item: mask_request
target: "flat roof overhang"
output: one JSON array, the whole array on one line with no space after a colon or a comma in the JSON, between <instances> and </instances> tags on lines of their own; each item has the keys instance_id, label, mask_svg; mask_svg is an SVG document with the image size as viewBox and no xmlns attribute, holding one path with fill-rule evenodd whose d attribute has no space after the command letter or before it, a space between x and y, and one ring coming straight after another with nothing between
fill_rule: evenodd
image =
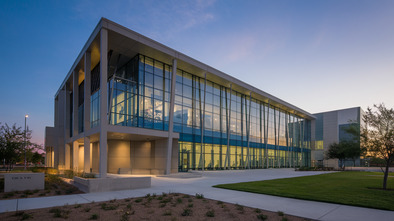
<instances>
[{"instance_id":1,"label":"flat roof overhang","mask_svg":"<svg viewBox=\"0 0 394 221\"><path fill-rule=\"evenodd\" d=\"M142 54L171 65L173 59L177 59L177 68L181 69L203 78L206 74L208 80L212 81L221 85L228 87L231 85L233 90L245 94L250 94L254 98L263 101L288 112L310 120L316 119L314 115L259 89L239 80L212 67L196 60L184 54L131 30L105 18L102 18L89 38L67 76L56 94L57 95L71 75L74 69L78 66L86 51L95 51L99 45L99 32L102 28L106 28L108 31L108 49L118 52L131 58L137 54Z\"/></svg>"}]
</instances>

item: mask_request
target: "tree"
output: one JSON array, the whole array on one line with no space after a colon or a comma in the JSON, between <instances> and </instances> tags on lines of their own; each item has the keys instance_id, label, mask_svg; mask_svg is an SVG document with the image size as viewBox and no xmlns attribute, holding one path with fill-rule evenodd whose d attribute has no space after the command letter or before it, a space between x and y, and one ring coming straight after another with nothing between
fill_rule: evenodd
<instances>
[{"instance_id":1,"label":"tree","mask_svg":"<svg viewBox=\"0 0 394 221\"><path fill-rule=\"evenodd\" d=\"M348 134L347 139L342 140L338 143L334 143L330 145L326 155L327 158L332 159L338 158L340 162L342 168L345 169L344 160L348 159L352 159L353 161L353 165L355 165L355 160L361 156L365 154L366 150L363 146L360 145L360 125L358 122L354 122L350 121L348 126L343 130Z\"/></svg>"},{"instance_id":2,"label":"tree","mask_svg":"<svg viewBox=\"0 0 394 221\"><path fill-rule=\"evenodd\" d=\"M24 131L21 130L21 127L17 127L15 124L11 127L6 124L5 125L1 125L0 130L0 158L2 162L4 168L7 164L10 167L16 162L20 160L20 157L23 152L24 142Z\"/></svg>"},{"instance_id":3,"label":"tree","mask_svg":"<svg viewBox=\"0 0 394 221\"><path fill-rule=\"evenodd\" d=\"M344 147L343 143L339 142L341 143L334 143L330 144L330 145L326 154L326 157L329 159L335 159L337 158L342 166L343 168L343 161L346 157L345 154Z\"/></svg>"},{"instance_id":4,"label":"tree","mask_svg":"<svg viewBox=\"0 0 394 221\"><path fill-rule=\"evenodd\" d=\"M387 109L383 103L378 105L374 105L374 110L368 107L367 111L363 117L365 124L362 130L361 137L362 141L361 143L367 148L369 155L383 159L384 159L385 165L384 175L383 182L383 189L387 190L387 180L390 166L394 160L394 109Z\"/></svg>"},{"instance_id":5,"label":"tree","mask_svg":"<svg viewBox=\"0 0 394 221\"><path fill-rule=\"evenodd\" d=\"M352 141L341 141L338 143L333 143L330 145L328 150L326 154L326 157L330 159L338 159L342 168L345 169L344 160L349 159L353 159L353 163L358 156L359 158L361 154L362 155L363 151L358 142Z\"/></svg>"}]
</instances>

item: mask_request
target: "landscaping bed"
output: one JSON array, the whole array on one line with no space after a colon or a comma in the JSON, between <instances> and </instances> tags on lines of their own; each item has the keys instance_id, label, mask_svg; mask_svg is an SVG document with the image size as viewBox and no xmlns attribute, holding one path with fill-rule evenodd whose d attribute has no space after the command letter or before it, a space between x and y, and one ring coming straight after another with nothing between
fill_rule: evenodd
<instances>
[{"instance_id":1,"label":"landscaping bed","mask_svg":"<svg viewBox=\"0 0 394 221\"><path fill-rule=\"evenodd\" d=\"M0 200L11 199L25 198L42 197L48 196L63 195L84 193L74 186L70 184L63 181L58 175L46 174L45 177L45 190L30 190L20 191L4 192L4 178L0 178Z\"/></svg>"},{"instance_id":2,"label":"landscaping bed","mask_svg":"<svg viewBox=\"0 0 394 221\"><path fill-rule=\"evenodd\" d=\"M164 193L161 195L151 195L149 194L144 197L123 199L121 200L113 200L105 202L94 202L86 204L78 204L59 207L48 208L14 212L0 213L0 220L49 220L58 219L81 220L224 220L289 220L300 221L309 219L288 215L281 212L270 212L235 204L226 203L219 201L207 199L201 194L194 196L174 193L168 194Z\"/></svg>"}]
</instances>

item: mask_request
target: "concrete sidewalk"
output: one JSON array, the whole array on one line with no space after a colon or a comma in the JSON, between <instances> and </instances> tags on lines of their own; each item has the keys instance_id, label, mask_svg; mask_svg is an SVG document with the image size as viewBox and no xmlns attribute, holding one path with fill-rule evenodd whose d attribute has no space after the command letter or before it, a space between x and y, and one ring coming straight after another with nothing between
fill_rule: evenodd
<instances>
[{"instance_id":1,"label":"concrete sidewalk","mask_svg":"<svg viewBox=\"0 0 394 221\"><path fill-rule=\"evenodd\" d=\"M201 192L206 198L232 203L237 203L241 205L273 211L282 211L286 214L319 220L393 220L394 212L390 211L372 209L357 207L287 198L221 189L213 188L212 185L227 183L233 183L249 181L265 180L292 177L304 176L320 174L325 172L306 171L302 172L297 172L292 169L264 169L262 170L217 171L210 171L202 172L202 177L192 178L166 177L152 177L152 187L144 189L119 191L98 193L93 193L35 198L7 200L0 200L0 212L32 209L68 205L105 201L113 199L120 199L145 196L146 194L176 192L194 195Z\"/></svg>"}]
</instances>

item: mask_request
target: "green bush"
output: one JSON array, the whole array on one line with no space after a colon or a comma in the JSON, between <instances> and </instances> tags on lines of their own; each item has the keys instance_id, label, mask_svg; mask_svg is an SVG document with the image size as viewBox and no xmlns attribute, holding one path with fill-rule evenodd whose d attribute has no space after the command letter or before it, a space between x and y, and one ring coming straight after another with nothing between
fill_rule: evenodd
<instances>
[{"instance_id":1,"label":"green bush","mask_svg":"<svg viewBox=\"0 0 394 221\"><path fill-rule=\"evenodd\" d=\"M89 219L90 220L97 220L99 217L99 215L97 214L92 214Z\"/></svg>"},{"instance_id":2,"label":"green bush","mask_svg":"<svg viewBox=\"0 0 394 221\"><path fill-rule=\"evenodd\" d=\"M199 199L203 199L204 197L204 195L202 194L196 193L196 198Z\"/></svg>"},{"instance_id":3,"label":"green bush","mask_svg":"<svg viewBox=\"0 0 394 221\"><path fill-rule=\"evenodd\" d=\"M208 217L214 217L215 215L215 213L213 209L208 211L207 211L205 215Z\"/></svg>"},{"instance_id":4,"label":"green bush","mask_svg":"<svg viewBox=\"0 0 394 221\"><path fill-rule=\"evenodd\" d=\"M75 177L74 171L70 170L64 170L64 177L69 179L73 179L74 175Z\"/></svg>"},{"instance_id":5,"label":"green bush","mask_svg":"<svg viewBox=\"0 0 394 221\"><path fill-rule=\"evenodd\" d=\"M268 217L266 215L262 214L258 214L257 217L257 219L265 221L263 220L267 220Z\"/></svg>"},{"instance_id":6,"label":"green bush","mask_svg":"<svg viewBox=\"0 0 394 221\"><path fill-rule=\"evenodd\" d=\"M192 214L192 210L188 208L185 208L181 214L183 216L191 216Z\"/></svg>"}]
</instances>

